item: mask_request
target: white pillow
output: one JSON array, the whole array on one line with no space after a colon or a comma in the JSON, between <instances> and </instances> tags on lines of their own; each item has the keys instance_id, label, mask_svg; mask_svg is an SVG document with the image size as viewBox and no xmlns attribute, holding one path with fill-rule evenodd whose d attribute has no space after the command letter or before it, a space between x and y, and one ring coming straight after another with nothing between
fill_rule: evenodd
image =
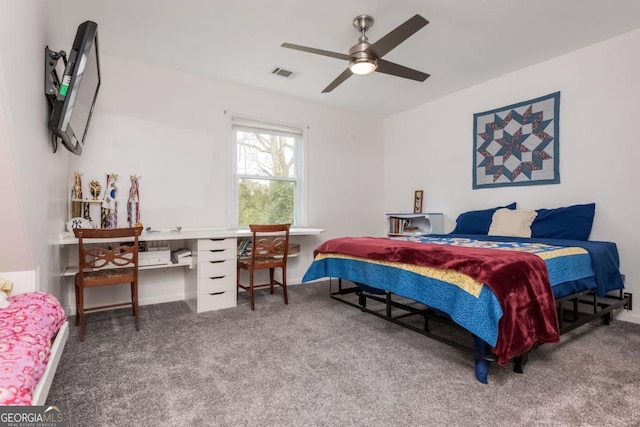
<instances>
[{"instance_id":1,"label":"white pillow","mask_svg":"<svg viewBox=\"0 0 640 427\"><path fill-rule=\"evenodd\" d=\"M535 211L517 209L516 210L504 209L498 209L493 215L491 224L487 235L500 236L522 237L529 238L531 237L531 226L538 213Z\"/></svg>"}]
</instances>

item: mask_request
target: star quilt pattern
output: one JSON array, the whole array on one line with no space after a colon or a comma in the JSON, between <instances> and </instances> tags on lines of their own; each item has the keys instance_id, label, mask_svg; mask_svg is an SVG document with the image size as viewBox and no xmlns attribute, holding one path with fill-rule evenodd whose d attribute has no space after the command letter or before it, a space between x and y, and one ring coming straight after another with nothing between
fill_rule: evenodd
<instances>
[{"instance_id":1,"label":"star quilt pattern","mask_svg":"<svg viewBox=\"0 0 640 427\"><path fill-rule=\"evenodd\" d=\"M559 170L559 111L560 91L541 97L485 112L474 114L473 189L492 187L528 185L555 184L560 183Z\"/></svg>"}]
</instances>

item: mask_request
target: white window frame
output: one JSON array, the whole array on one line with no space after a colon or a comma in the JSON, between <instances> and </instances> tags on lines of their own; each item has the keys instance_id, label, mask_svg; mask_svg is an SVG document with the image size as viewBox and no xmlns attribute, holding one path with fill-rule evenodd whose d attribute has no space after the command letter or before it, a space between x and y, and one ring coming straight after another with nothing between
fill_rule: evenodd
<instances>
[{"instance_id":1,"label":"white window frame","mask_svg":"<svg viewBox=\"0 0 640 427\"><path fill-rule=\"evenodd\" d=\"M294 222L291 227L305 227L307 223L306 164L305 146L308 142L308 127L297 125L286 124L276 121L254 118L227 112L227 131L230 157L229 162L231 166L229 177L228 223L230 228L235 229L239 228L238 220L239 216L238 206L239 202L239 177L237 169L237 140L235 136L235 128L240 127L264 129L300 135L295 145L294 152L294 168L297 179L294 194Z\"/></svg>"}]
</instances>

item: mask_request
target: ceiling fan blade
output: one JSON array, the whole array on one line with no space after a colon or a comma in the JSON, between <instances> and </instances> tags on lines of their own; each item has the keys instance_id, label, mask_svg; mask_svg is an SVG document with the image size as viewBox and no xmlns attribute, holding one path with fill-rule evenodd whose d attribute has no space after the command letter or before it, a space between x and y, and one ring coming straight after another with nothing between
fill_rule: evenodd
<instances>
[{"instance_id":1,"label":"ceiling fan blade","mask_svg":"<svg viewBox=\"0 0 640 427\"><path fill-rule=\"evenodd\" d=\"M396 76L414 80L422 82L426 80L430 75L395 63L381 59L378 59L378 66L376 71L379 72Z\"/></svg>"},{"instance_id":2,"label":"ceiling fan blade","mask_svg":"<svg viewBox=\"0 0 640 427\"><path fill-rule=\"evenodd\" d=\"M428 24L430 22L418 14L417 14L393 30L370 46L368 50L373 52L380 58L386 54L419 30Z\"/></svg>"},{"instance_id":3,"label":"ceiling fan blade","mask_svg":"<svg viewBox=\"0 0 640 427\"><path fill-rule=\"evenodd\" d=\"M284 43L280 46L287 48L293 49L315 54L346 60L350 60L350 56L345 54L338 53L324 50L288 43Z\"/></svg>"},{"instance_id":4,"label":"ceiling fan blade","mask_svg":"<svg viewBox=\"0 0 640 427\"><path fill-rule=\"evenodd\" d=\"M353 74L349 68L347 68L328 86L322 91L322 93L326 93L330 92L346 80Z\"/></svg>"}]
</instances>

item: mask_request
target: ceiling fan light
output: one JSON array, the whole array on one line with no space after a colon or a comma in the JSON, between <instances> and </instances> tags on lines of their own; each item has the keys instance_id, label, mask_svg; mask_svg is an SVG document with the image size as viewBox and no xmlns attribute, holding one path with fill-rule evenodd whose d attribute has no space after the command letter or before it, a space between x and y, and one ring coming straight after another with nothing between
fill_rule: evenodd
<instances>
[{"instance_id":1,"label":"ceiling fan light","mask_svg":"<svg viewBox=\"0 0 640 427\"><path fill-rule=\"evenodd\" d=\"M372 73L377 69L377 61L374 59L357 59L359 60L354 60L350 62L349 68L352 73L359 75L364 75Z\"/></svg>"}]
</instances>

